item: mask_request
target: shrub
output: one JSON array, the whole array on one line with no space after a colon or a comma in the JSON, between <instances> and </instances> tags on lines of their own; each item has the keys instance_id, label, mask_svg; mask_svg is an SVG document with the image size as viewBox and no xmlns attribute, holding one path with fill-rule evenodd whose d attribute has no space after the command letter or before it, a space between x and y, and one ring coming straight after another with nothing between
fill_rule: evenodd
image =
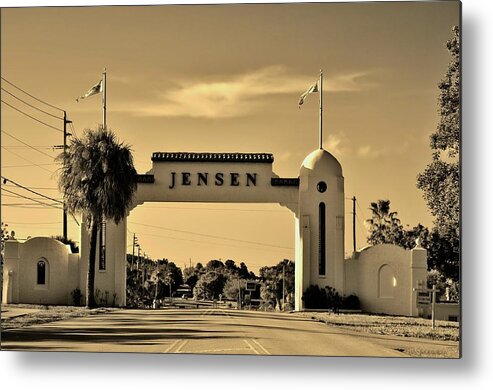
<instances>
[{"instance_id":1,"label":"shrub","mask_svg":"<svg viewBox=\"0 0 493 390\"><path fill-rule=\"evenodd\" d=\"M71 292L72 299L75 306L81 306L82 302L82 294L80 289L78 287Z\"/></svg>"},{"instance_id":2,"label":"shrub","mask_svg":"<svg viewBox=\"0 0 493 390\"><path fill-rule=\"evenodd\" d=\"M354 310L358 310L361 308L360 303L358 296L352 294L346 297L343 297L342 302L342 308L345 309Z\"/></svg>"},{"instance_id":3,"label":"shrub","mask_svg":"<svg viewBox=\"0 0 493 390\"><path fill-rule=\"evenodd\" d=\"M324 288L314 285L310 285L303 294L302 298L306 309L333 309L336 313L340 308L345 309L357 310L360 309L360 305L359 298L355 295L350 295L346 297L341 297L339 293L332 287L328 286Z\"/></svg>"}]
</instances>

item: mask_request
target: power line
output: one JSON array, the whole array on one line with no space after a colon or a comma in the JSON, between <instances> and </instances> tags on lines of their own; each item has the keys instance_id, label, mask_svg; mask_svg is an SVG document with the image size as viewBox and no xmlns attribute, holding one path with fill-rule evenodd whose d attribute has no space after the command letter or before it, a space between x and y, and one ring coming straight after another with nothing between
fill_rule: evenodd
<instances>
[{"instance_id":1,"label":"power line","mask_svg":"<svg viewBox=\"0 0 493 390\"><path fill-rule=\"evenodd\" d=\"M2 197L18 198L21 196L16 195L12 195L2 194ZM42 197L36 198L33 197L32 199L42 200L46 198L40 198Z\"/></svg>"},{"instance_id":2,"label":"power line","mask_svg":"<svg viewBox=\"0 0 493 390\"><path fill-rule=\"evenodd\" d=\"M56 149L58 148L54 145L32 145L30 146L38 149L42 149L49 150ZM25 149L29 148L27 146L19 145L3 145L8 149Z\"/></svg>"},{"instance_id":3,"label":"power line","mask_svg":"<svg viewBox=\"0 0 493 390\"><path fill-rule=\"evenodd\" d=\"M6 183L6 181L10 182L15 185L28 191L35 194L50 200L54 201L58 203L63 204L63 202L61 201L48 196L35 191L18 183L17 183L14 181L3 176L0 177L3 179L4 179L4 183Z\"/></svg>"},{"instance_id":4,"label":"power line","mask_svg":"<svg viewBox=\"0 0 493 390\"><path fill-rule=\"evenodd\" d=\"M72 131L72 134L76 136L74 137L78 137L77 134L77 133L74 126L72 121L70 121L69 124Z\"/></svg>"},{"instance_id":5,"label":"power line","mask_svg":"<svg viewBox=\"0 0 493 390\"><path fill-rule=\"evenodd\" d=\"M39 164L35 163L32 161L10 150L6 148L2 145L1 148L16 156L21 159L26 161L30 163L34 166L36 166L52 174L56 172L54 171L52 171L45 168Z\"/></svg>"},{"instance_id":6,"label":"power line","mask_svg":"<svg viewBox=\"0 0 493 390\"><path fill-rule=\"evenodd\" d=\"M63 130L62 130L47 123L38 119L15 107L8 103L3 100L0 101L5 104L15 110L32 119L46 126L55 130L63 133Z\"/></svg>"},{"instance_id":7,"label":"power line","mask_svg":"<svg viewBox=\"0 0 493 390\"><path fill-rule=\"evenodd\" d=\"M365 219L364 213L365 214L360 206L358 201L356 201L357 206L360 211L362 216L363 216L363 219Z\"/></svg>"},{"instance_id":8,"label":"power line","mask_svg":"<svg viewBox=\"0 0 493 390\"><path fill-rule=\"evenodd\" d=\"M147 233L139 233L139 236L147 236L160 238L164 238L183 241L190 242L194 242L203 244L203 243L211 245L219 245L223 246L239 248L244 249L250 249L268 251L278 252L280 251L284 252L289 249L290 250L295 249L293 248L279 249L271 248L273 249L265 248L253 248L245 246L242 246L230 244L216 243L212 243L207 241L203 241L184 238L178 238L178 237L158 235Z\"/></svg>"},{"instance_id":9,"label":"power line","mask_svg":"<svg viewBox=\"0 0 493 390\"><path fill-rule=\"evenodd\" d=\"M7 224L18 225L46 225L57 224L61 224L62 222L63 221L51 222L34 222L36 223L30 222L19 222L5 221L3 222Z\"/></svg>"},{"instance_id":10,"label":"power line","mask_svg":"<svg viewBox=\"0 0 493 390\"><path fill-rule=\"evenodd\" d=\"M2 168L20 168L38 166L46 166L57 165L54 163L46 163L42 164L33 164L15 165L2 165Z\"/></svg>"},{"instance_id":11,"label":"power line","mask_svg":"<svg viewBox=\"0 0 493 390\"><path fill-rule=\"evenodd\" d=\"M58 188L56 187L39 187L27 186L31 189L38 190L58 190ZM18 187L16 186L11 185L7 183L2 186L7 186ZM43 163L42 165L44 165Z\"/></svg>"},{"instance_id":12,"label":"power line","mask_svg":"<svg viewBox=\"0 0 493 390\"><path fill-rule=\"evenodd\" d=\"M61 111L65 111L64 110L49 103L48 103L45 101L32 95L11 82L0 76L2 80L3 80L10 85L24 93L34 99L48 106Z\"/></svg>"},{"instance_id":13,"label":"power line","mask_svg":"<svg viewBox=\"0 0 493 390\"><path fill-rule=\"evenodd\" d=\"M4 188L3 191L5 191L12 194L17 195L22 198L38 203L42 205L52 207L62 209L52 204L50 204L40 201L36 200L36 199L21 195L21 194L15 192ZM12 204L11 204L9 205L14 205Z\"/></svg>"},{"instance_id":14,"label":"power line","mask_svg":"<svg viewBox=\"0 0 493 390\"><path fill-rule=\"evenodd\" d=\"M290 247L286 247L275 245L250 241L231 238L224 237L205 234L193 232L167 228L159 226L143 224L134 222L128 222L137 225L154 228L170 231L189 234L196 235L204 237L226 240L239 242L251 244L271 247L283 249L287 249L291 250L295 248Z\"/></svg>"},{"instance_id":15,"label":"power line","mask_svg":"<svg viewBox=\"0 0 493 390\"><path fill-rule=\"evenodd\" d=\"M9 207L22 208L29 209L48 210L60 210L61 208L55 206L47 207L33 204L31 205L25 204L3 203L2 202L1 207Z\"/></svg>"},{"instance_id":16,"label":"power line","mask_svg":"<svg viewBox=\"0 0 493 390\"><path fill-rule=\"evenodd\" d=\"M14 136L8 132L2 129L1 132L12 138L26 146L38 152L39 153L44 155L52 159L54 158L53 156L46 153L30 145L25 142Z\"/></svg>"},{"instance_id":17,"label":"power line","mask_svg":"<svg viewBox=\"0 0 493 390\"><path fill-rule=\"evenodd\" d=\"M18 97L14 94L10 92L2 87L1 86L1 90L2 90L19 101L29 106L30 107L35 109L41 112L57 119L63 120L63 118L61 117L59 117L41 109L25 101Z\"/></svg>"}]
</instances>

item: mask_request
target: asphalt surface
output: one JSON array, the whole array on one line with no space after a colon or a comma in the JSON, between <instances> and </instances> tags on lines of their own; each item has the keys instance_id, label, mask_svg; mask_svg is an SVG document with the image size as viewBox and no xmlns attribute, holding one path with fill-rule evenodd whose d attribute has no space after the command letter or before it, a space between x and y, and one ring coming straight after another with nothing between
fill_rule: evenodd
<instances>
[{"instance_id":1,"label":"asphalt surface","mask_svg":"<svg viewBox=\"0 0 493 390\"><path fill-rule=\"evenodd\" d=\"M119 310L92 316L60 321L2 332L1 350L44 351L127 352L156 353L231 354L270 355L359 356L402 357L408 356L384 345L376 339L363 334L355 334L291 314L215 309L201 309Z\"/></svg>"}]
</instances>

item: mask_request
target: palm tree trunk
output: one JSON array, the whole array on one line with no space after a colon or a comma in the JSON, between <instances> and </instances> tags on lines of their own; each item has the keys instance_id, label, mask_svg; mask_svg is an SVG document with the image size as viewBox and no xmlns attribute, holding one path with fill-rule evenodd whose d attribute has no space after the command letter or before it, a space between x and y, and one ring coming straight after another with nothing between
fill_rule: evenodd
<instances>
[{"instance_id":1,"label":"palm tree trunk","mask_svg":"<svg viewBox=\"0 0 493 390\"><path fill-rule=\"evenodd\" d=\"M92 308L96 307L95 294L95 271L96 253L97 239L99 223L94 220L91 227L90 248L88 268L87 278L86 299L86 305L88 308Z\"/></svg>"}]
</instances>

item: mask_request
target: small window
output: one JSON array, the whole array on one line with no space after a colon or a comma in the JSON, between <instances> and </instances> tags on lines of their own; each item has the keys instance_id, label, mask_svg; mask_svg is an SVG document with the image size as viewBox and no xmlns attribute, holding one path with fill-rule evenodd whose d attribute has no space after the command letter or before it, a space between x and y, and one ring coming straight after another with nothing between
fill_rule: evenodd
<instances>
[{"instance_id":1,"label":"small window","mask_svg":"<svg viewBox=\"0 0 493 390\"><path fill-rule=\"evenodd\" d=\"M457 322L458 322L458 316L448 316L448 321Z\"/></svg>"},{"instance_id":2,"label":"small window","mask_svg":"<svg viewBox=\"0 0 493 390\"><path fill-rule=\"evenodd\" d=\"M40 285L45 285L46 283L46 261L42 260L39 260L37 264L37 284Z\"/></svg>"},{"instance_id":3,"label":"small window","mask_svg":"<svg viewBox=\"0 0 493 390\"><path fill-rule=\"evenodd\" d=\"M100 235L99 240L99 270L106 270L106 221L102 221L100 225L100 229L99 231Z\"/></svg>"}]
</instances>

